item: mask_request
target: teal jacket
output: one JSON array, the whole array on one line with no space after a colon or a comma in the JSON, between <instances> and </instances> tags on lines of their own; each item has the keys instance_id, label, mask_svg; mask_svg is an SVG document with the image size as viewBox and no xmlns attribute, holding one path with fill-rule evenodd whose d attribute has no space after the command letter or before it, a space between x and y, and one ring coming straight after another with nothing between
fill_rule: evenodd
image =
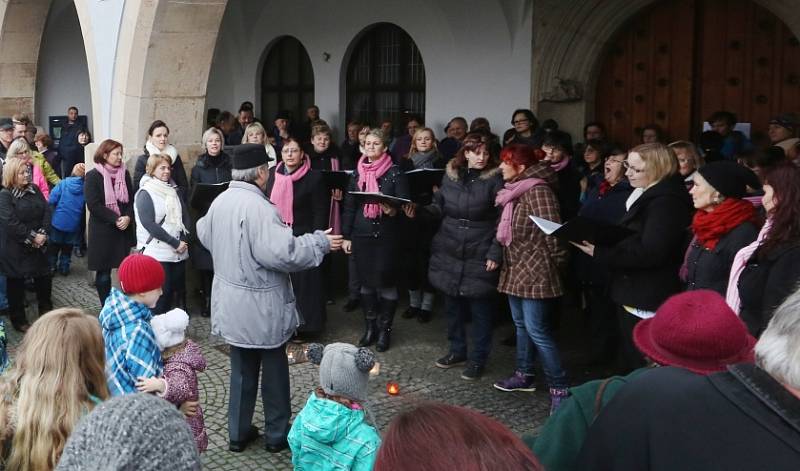
<instances>
[{"instance_id":1,"label":"teal jacket","mask_svg":"<svg viewBox=\"0 0 800 471\"><path fill-rule=\"evenodd\" d=\"M296 471L312 471L342 470L367 471L372 470L380 443L380 438L375 428L365 422L364 410L352 410L341 404L327 399L319 398L312 392L305 406L295 419L288 435L288 442L292 452L292 462Z\"/></svg>"},{"instance_id":2,"label":"teal jacket","mask_svg":"<svg viewBox=\"0 0 800 471\"><path fill-rule=\"evenodd\" d=\"M532 450L547 471L564 471L576 469L575 464L578 454L582 447L589 428L602 407L610 401L618 391L637 376L651 368L640 368L625 376L616 376L601 380L593 380L576 387L570 388L570 396L544 424L538 436L526 436L522 439ZM599 392L601 404L597 404ZM600 386L604 388L601 394Z\"/></svg>"}]
</instances>

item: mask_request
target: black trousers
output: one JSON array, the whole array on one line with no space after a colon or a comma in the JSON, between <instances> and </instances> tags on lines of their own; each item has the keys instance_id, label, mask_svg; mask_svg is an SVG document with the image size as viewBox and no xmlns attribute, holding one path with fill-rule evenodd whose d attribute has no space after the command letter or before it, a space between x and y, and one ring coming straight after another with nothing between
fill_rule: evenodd
<instances>
[{"instance_id":1,"label":"black trousers","mask_svg":"<svg viewBox=\"0 0 800 471\"><path fill-rule=\"evenodd\" d=\"M27 322L25 314L25 278L7 278L7 294L10 320L17 325L21 325ZM52 287L52 279L50 275L33 278L37 299L39 316L53 309L51 297Z\"/></svg>"},{"instance_id":2,"label":"black trousers","mask_svg":"<svg viewBox=\"0 0 800 471\"><path fill-rule=\"evenodd\" d=\"M165 280L162 289L163 292L152 312L155 314L162 314L168 311L175 306L174 298L176 294L185 291L186 275L186 260L179 262L160 262L165 272Z\"/></svg>"},{"instance_id":3,"label":"black trousers","mask_svg":"<svg viewBox=\"0 0 800 471\"><path fill-rule=\"evenodd\" d=\"M291 416L291 401L288 362L285 346L272 349L249 349L230 346L231 368L229 412L229 440L234 441L242 441L246 439L248 430L251 425L256 401L259 373L261 368L261 394L265 420L264 431L265 443L277 445L285 440L289 430L289 420Z\"/></svg>"},{"instance_id":4,"label":"black trousers","mask_svg":"<svg viewBox=\"0 0 800 471\"><path fill-rule=\"evenodd\" d=\"M645 365L645 358L635 345L633 341L633 330L636 325L641 319L625 310L626 309L619 304L616 311L620 330L620 368L623 373L630 372Z\"/></svg>"}]
</instances>

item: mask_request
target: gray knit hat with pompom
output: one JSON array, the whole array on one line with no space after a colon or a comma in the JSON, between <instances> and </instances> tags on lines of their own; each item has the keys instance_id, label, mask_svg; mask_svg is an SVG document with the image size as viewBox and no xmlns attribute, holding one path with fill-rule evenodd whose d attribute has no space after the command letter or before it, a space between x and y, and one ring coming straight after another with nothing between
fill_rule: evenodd
<instances>
[{"instance_id":1,"label":"gray knit hat with pompom","mask_svg":"<svg viewBox=\"0 0 800 471\"><path fill-rule=\"evenodd\" d=\"M310 344L307 348L307 356L311 362L320 366L319 374L321 386L326 394L340 396L360 402L366 401L368 395L367 386L370 371L375 363L375 357L373 352L366 348L360 348L344 343L332 343L323 348L322 344Z\"/></svg>"},{"instance_id":2,"label":"gray knit hat with pompom","mask_svg":"<svg viewBox=\"0 0 800 471\"><path fill-rule=\"evenodd\" d=\"M85 470L190 471L201 469L201 463L196 446L189 427L184 417L173 404L149 394L140 393L115 397L97 406L81 420L68 439L56 470L81 471Z\"/></svg>"}]
</instances>

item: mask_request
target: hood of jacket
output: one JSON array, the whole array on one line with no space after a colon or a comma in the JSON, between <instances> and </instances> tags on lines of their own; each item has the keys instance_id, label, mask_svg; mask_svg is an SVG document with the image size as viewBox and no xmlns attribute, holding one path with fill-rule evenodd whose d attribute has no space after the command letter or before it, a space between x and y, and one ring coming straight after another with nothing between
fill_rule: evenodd
<instances>
[{"instance_id":1,"label":"hood of jacket","mask_svg":"<svg viewBox=\"0 0 800 471\"><path fill-rule=\"evenodd\" d=\"M73 195L79 196L83 195L84 181L83 177L72 176L63 180L66 191Z\"/></svg>"},{"instance_id":2,"label":"hood of jacket","mask_svg":"<svg viewBox=\"0 0 800 471\"><path fill-rule=\"evenodd\" d=\"M312 438L320 443L331 444L339 441L348 436L351 430L363 422L364 414L363 410L354 410L334 401L318 397L313 391L304 409L302 426L305 434Z\"/></svg>"},{"instance_id":3,"label":"hood of jacket","mask_svg":"<svg viewBox=\"0 0 800 471\"><path fill-rule=\"evenodd\" d=\"M446 164L446 174L452 181L457 182L463 179L467 172L467 168L464 166L457 166L455 157ZM500 171L499 167L492 167L494 168L482 170L479 178L483 180L490 179L499 173Z\"/></svg>"},{"instance_id":4,"label":"hood of jacket","mask_svg":"<svg viewBox=\"0 0 800 471\"><path fill-rule=\"evenodd\" d=\"M133 300L116 288L112 287L111 291L99 315L100 326L107 331L113 331L121 328L126 325L132 325L141 321L149 323L152 317L152 313L150 309L143 304Z\"/></svg>"},{"instance_id":5,"label":"hood of jacket","mask_svg":"<svg viewBox=\"0 0 800 471\"><path fill-rule=\"evenodd\" d=\"M164 358L165 363L182 363L194 370L200 372L204 371L207 365L206 361L202 353L200 346L191 340L187 340L185 347L169 356L168 358Z\"/></svg>"}]
</instances>

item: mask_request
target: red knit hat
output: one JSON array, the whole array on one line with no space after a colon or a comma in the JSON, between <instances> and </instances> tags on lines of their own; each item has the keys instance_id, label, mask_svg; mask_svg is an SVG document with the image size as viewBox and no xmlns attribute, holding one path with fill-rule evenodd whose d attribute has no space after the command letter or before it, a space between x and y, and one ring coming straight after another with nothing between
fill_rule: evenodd
<instances>
[{"instance_id":1,"label":"red knit hat","mask_svg":"<svg viewBox=\"0 0 800 471\"><path fill-rule=\"evenodd\" d=\"M686 292L673 296L661 305L653 318L642 320L635 327L633 333L633 341L642 353L660 365L681 367L700 374L708 374L719 371L724 371L727 365L754 361L753 349L756 341L748 332L744 324L726 303L724 298L714 291L708 290L697 290Z\"/></svg>"},{"instance_id":2,"label":"red knit hat","mask_svg":"<svg viewBox=\"0 0 800 471\"><path fill-rule=\"evenodd\" d=\"M118 270L118 275L121 287L123 292L129 294L144 293L158 288L163 285L165 278L165 274L163 268L159 262L153 258L149 256L141 254L133 254L126 257L122 262Z\"/></svg>"}]
</instances>

